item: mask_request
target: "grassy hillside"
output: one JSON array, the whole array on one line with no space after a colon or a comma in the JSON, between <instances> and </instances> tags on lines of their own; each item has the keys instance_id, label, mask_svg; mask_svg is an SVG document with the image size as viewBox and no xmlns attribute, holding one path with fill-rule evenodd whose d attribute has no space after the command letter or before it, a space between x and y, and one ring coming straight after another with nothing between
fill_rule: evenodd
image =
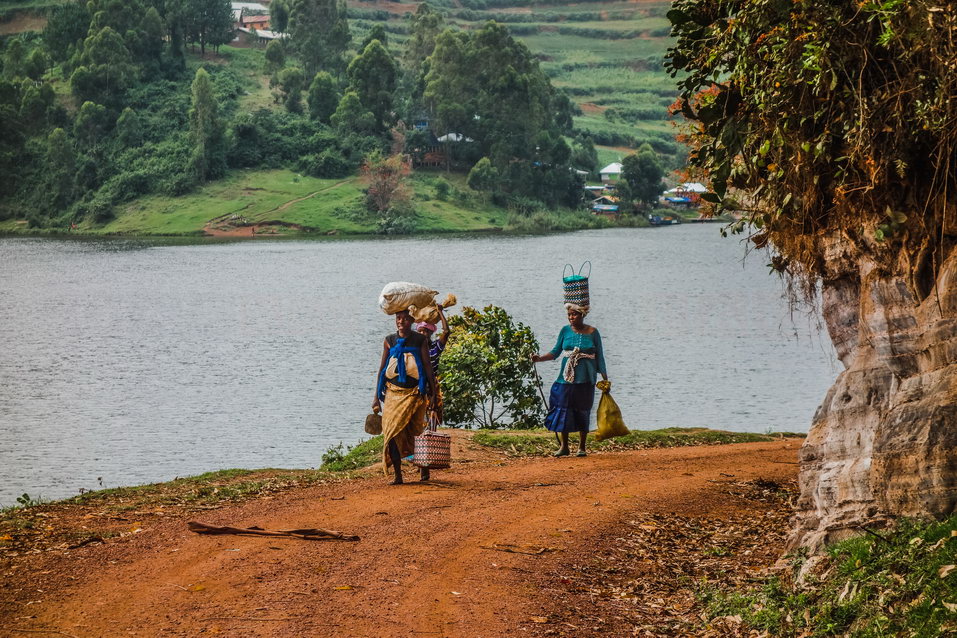
<instances>
[{"instance_id":1,"label":"grassy hillside","mask_svg":"<svg viewBox=\"0 0 957 638\"><path fill-rule=\"evenodd\" d=\"M185 83L143 87L131 98L148 134L145 143L124 155L132 173L116 183L106 202L93 199L87 208L112 204L114 217L103 223L81 222L76 230L93 233L186 235L206 230L266 224L279 233L294 229L318 233L366 233L381 230L360 204L362 184L356 176L339 179L318 179L305 176L302 164L292 161L306 151L290 148L306 135L296 136L264 73L265 47L245 39L200 59L196 51L188 51L187 66L190 76L202 65L210 70L224 117L231 120L243 114L265 113L256 125L276 136L265 141L273 155L254 165L289 168L233 170L224 178L181 196L174 168L183 165L185 156L176 149L185 145L183 114L189 93ZM450 25L470 31L492 19L505 24L534 54L554 85L565 90L579 108L573 122L577 131L589 134L596 144L599 167L622 158L645 141L651 144L669 170L683 166L684 152L675 142L667 110L675 95L674 83L661 68L668 43L667 2L591 2L529 6L518 0L438 0L432 3ZM579 211L526 210L519 218L465 186L464 175L419 170L411 182L417 216L415 231L436 232L513 228L522 230L571 229L605 223ZM385 25L393 55L401 55L417 2L350 2L350 24L356 46L375 24ZM0 0L0 17L9 9L7 27L14 30L35 30L43 26L44 16L58 0ZM76 116L77 107L57 66L44 77L70 119ZM17 219L0 222L0 232L26 231L23 221L32 207L26 199L10 215ZM351 156L352 167L360 161Z\"/></svg>"},{"instance_id":2,"label":"grassy hillside","mask_svg":"<svg viewBox=\"0 0 957 638\"><path fill-rule=\"evenodd\" d=\"M142 197L120 207L115 219L103 225L83 224L75 230L87 234L159 235L199 235L208 227L214 230L226 230L257 225L260 233L300 231L319 234L360 234L377 232L377 222L365 212L362 205L361 181L356 177L341 179L318 179L299 175L292 171L281 169L237 171L192 193L177 197L156 195ZM416 230L422 232L444 232L502 230L512 226L507 212L486 202L466 189L462 176L422 170L413 177L412 183L418 215ZM26 229L22 223L10 220L0 223L0 232L18 232ZM597 221L586 213L576 214L577 227L593 226ZM441 195L440 181L448 184L448 195Z\"/></svg>"}]
</instances>

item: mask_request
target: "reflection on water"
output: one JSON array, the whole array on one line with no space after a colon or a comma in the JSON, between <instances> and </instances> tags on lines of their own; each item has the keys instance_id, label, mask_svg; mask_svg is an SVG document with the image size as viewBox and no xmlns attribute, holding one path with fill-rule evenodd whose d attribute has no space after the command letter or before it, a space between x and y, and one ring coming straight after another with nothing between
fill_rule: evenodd
<instances>
[{"instance_id":1,"label":"reflection on water","mask_svg":"<svg viewBox=\"0 0 957 638\"><path fill-rule=\"evenodd\" d=\"M196 244L134 240L76 241L0 237L0 504L9 505L23 491L49 498L71 496L80 488L138 484L229 467L315 467L329 445L358 441L370 402L382 339L394 326L377 308L377 294L388 280L419 281L456 294L463 305L499 304L530 326L548 349L564 321L560 278L565 262L593 261L591 322L602 330L614 393L630 427L641 429L675 426L704 426L742 431L803 431L837 370L825 335L814 332L803 317L792 321L777 278L769 277L761 255L742 263L743 249L738 241L720 238L714 224L662 229L605 230L546 236L492 236L387 240L265 241ZM546 381L557 375L557 363L539 365Z\"/></svg>"}]
</instances>

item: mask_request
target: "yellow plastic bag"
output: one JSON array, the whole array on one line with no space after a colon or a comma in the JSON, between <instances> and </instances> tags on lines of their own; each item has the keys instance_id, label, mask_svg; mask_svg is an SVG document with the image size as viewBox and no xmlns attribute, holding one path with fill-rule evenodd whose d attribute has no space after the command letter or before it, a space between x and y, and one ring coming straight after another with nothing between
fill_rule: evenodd
<instances>
[{"instance_id":1,"label":"yellow plastic bag","mask_svg":"<svg viewBox=\"0 0 957 638\"><path fill-rule=\"evenodd\" d=\"M597 412L597 429L595 433L596 440L600 441L625 435L629 433L629 429L625 426L620 409L610 394L611 382L607 381L600 381L595 385L602 393Z\"/></svg>"}]
</instances>

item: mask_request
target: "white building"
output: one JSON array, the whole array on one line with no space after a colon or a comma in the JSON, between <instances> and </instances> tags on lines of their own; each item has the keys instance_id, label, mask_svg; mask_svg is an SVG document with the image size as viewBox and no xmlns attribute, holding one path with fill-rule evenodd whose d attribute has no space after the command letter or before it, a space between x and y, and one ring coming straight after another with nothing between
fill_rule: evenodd
<instances>
[{"instance_id":1,"label":"white building","mask_svg":"<svg viewBox=\"0 0 957 638\"><path fill-rule=\"evenodd\" d=\"M599 174L603 183L617 182L620 177L623 165L618 162L614 162L601 169Z\"/></svg>"}]
</instances>

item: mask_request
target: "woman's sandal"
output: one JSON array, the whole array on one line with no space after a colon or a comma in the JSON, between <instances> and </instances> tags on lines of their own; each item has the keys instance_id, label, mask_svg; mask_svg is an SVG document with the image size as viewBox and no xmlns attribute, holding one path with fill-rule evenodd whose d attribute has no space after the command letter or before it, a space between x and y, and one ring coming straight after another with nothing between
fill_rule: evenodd
<instances>
[{"instance_id":1,"label":"woman's sandal","mask_svg":"<svg viewBox=\"0 0 957 638\"><path fill-rule=\"evenodd\" d=\"M586 451L582 450L579 450L576 454L577 457L586 457L587 455Z\"/></svg>"},{"instance_id":2,"label":"woman's sandal","mask_svg":"<svg viewBox=\"0 0 957 638\"><path fill-rule=\"evenodd\" d=\"M567 456L570 454L569 450L559 450L552 455L555 457L560 457Z\"/></svg>"}]
</instances>

